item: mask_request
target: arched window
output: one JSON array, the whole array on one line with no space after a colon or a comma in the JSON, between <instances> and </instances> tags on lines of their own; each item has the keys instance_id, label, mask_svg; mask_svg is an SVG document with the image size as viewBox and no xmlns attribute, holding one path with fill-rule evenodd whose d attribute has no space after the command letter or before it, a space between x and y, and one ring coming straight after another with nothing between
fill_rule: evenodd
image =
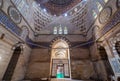
<instances>
[{"instance_id":1,"label":"arched window","mask_svg":"<svg viewBox=\"0 0 120 81\"><path fill-rule=\"evenodd\" d=\"M68 34L68 31L66 26L64 27L63 28L60 24L60 26L55 26L53 30L53 34Z\"/></svg>"},{"instance_id":2,"label":"arched window","mask_svg":"<svg viewBox=\"0 0 120 81\"><path fill-rule=\"evenodd\" d=\"M103 8L101 4L99 3L101 2L96 2L97 7L99 11L100 12Z\"/></svg>"},{"instance_id":3,"label":"arched window","mask_svg":"<svg viewBox=\"0 0 120 81\"><path fill-rule=\"evenodd\" d=\"M54 34L57 34L57 27L54 27Z\"/></svg>"},{"instance_id":4,"label":"arched window","mask_svg":"<svg viewBox=\"0 0 120 81\"><path fill-rule=\"evenodd\" d=\"M64 34L68 34L68 32L67 27L64 27Z\"/></svg>"},{"instance_id":5,"label":"arched window","mask_svg":"<svg viewBox=\"0 0 120 81\"><path fill-rule=\"evenodd\" d=\"M57 27L54 27L54 34L57 34Z\"/></svg>"},{"instance_id":6,"label":"arched window","mask_svg":"<svg viewBox=\"0 0 120 81\"><path fill-rule=\"evenodd\" d=\"M25 40L29 32L27 28L25 27L23 27L22 30L21 38L24 40Z\"/></svg>"},{"instance_id":7,"label":"arched window","mask_svg":"<svg viewBox=\"0 0 120 81\"><path fill-rule=\"evenodd\" d=\"M18 9L20 12L23 8L25 3L24 0L11 0Z\"/></svg>"},{"instance_id":8,"label":"arched window","mask_svg":"<svg viewBox=\"0 0 120 81\"><path fill-rule=\"evenodd\" d=\"M60 25L59 30L59 34L62 34L62 27Z\"/></svg>"},{"instance_id":9,"label":"arched window","mask_svg":"<svg viewBox=\"0 0 120 81\"><path fill-rule=\"evenodd\" d=\"M94 18L95 20L97 16L97 13L94 11L96 10L92 10L92 14Z\"/></svg>"},{"instance_id":10,"label":"arched window","mask_svg":"<svg viewBox=\"0 0 120 81\"><path fill-rule=\"evenodd\" d=\"M2 7L3 1L4 0L0 0L0 9Z\"/></svg>"},{"instance_id":11,"label":"arched window","mask_svg":"<svg viewBox=\"0 0 120 81\"><path fill-rule=\"evenodd\" d=\"M109 0L104 0L105 3L109 2L107 1Z\"/></svg>"}]
</instances>

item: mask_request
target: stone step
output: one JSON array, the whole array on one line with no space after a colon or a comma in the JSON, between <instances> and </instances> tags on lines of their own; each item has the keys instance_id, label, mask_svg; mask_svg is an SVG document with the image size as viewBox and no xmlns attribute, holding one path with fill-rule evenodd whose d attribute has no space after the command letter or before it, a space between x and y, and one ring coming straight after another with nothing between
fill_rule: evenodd
<instances>
[{"instance_id":1,"label":"stone step","mask_svg":"<svg viewBox=\"0 0 120 81\"><path fill-rule=\"evenodd\" d=\"M60 79L52 78L51 81L93 81L91 80L77 80L66 78Z\"/></svg>"}]
</instances>

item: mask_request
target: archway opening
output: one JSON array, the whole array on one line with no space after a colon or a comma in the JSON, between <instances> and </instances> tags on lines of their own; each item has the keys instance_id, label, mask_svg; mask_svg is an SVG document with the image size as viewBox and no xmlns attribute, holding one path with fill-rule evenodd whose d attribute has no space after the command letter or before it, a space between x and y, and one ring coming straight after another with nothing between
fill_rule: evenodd
<instances>
[{"instance_id":1,"label":"archway opening","mask_svg":"<svg viewBox=\"0 0 120 81\"><path fill-rule=\"evenodd\" d=\"M114 73L112 68L109 62L108 56L106 51L104 47L102 46L99 47L99 52L101 59L102 60L105 67L106 72L108 81L111 81L111 76L114 76Z\"/></svg>"},{"instance_id":2,"label":"archway opening","mask_svg":"<svg viewBox=\"0 0 120 81\"><path fill-rule=\"evenodd\" d=\"M117 41L115 44L115 48L117 52L119 57L120 57L120 41Z\"/></svg>"},{"instance_id":3,"label":"archway opening","mask_svg":"<svg viewBox=\"0 0 120 81\"><path fill-rule=\"evenodd\" d=\"M16 66L20 55L22 50L21 51L21 47L19 46L15 48L12 56L10 60L7 68L2 80L11 80Z\"/></svg>"},{"instance_id":4,"label":"archway opening","mask_svg":"<svg viewBox=\"0 0 120 81\"><path fill-rule=\"evenodd\" d=\"M69 50L69 46L66 41L62 39L59 39L55 41L52 46L51 55L51 77L54 78L70 78L70 59Z\"/></svg>"}]
</instances>

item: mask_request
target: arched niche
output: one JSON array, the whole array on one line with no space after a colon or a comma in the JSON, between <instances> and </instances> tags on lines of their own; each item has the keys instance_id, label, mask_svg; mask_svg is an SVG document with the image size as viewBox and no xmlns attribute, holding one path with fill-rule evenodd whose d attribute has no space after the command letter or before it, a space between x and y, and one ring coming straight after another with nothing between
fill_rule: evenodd
<instances>
[{"instance_id":1,"label":"arched niche","mask_svg":"<svg viewBox=\"0 0 120 81\"><path fill-rule=\"evenodd\" d=\"M108 58L105 48L102 46L101 46L97 49L99 49L99 53L102 60L107 60Z\"/></svg>"},{"instance_id":2,"label":"arched niche","mask_svg":"<svg viewBox=\"0 0 120 81\"><path fill-rule=\"evenodd\" d=\"M115 48L120 58L120 41L117 41L115 44Z\"/></svg>"},{"instance_id":3,"label":"arched niche","mask_svg":"<svg viewBox=\"0 0 120 81\"><path fill-rule=\"evenodd\" d=\"M70 57L69 50L69 46L66 40L65 40L61 38L58 39L53 41L51 49L51 71L50 69L51 73L50 71L51 75L51 78L70 78L71 71L70 68ZM60 73L62 74L59 74Z\"/></svg>"},{"instance_id":4,"label":"arched niche","mask_svg":"<svg viewBox=\"0 0 120 81\"><path fill-rule=\"evenodd\" d=\"M23 49L23 45L22 44L24 43L19 42L18 43L14 45L12 49L13 51L13 53L11 57L8 65L5 72L3 77L2 80L9 81L11 81L15 71L16 67L18 63L19 58L22 53Z\"/></svg>"},{"instance_id":5,"label":"arched niche","mask_svg":"<svg viewBox=\"0 0 120 81\"><path fill-rule=\"evenodd\" d=\"M104 46L99 46L98 50L99 52L99 54L103 63L105 71L106 71L106 74L107 78L105 78L109 81L110 81L110 77L108 76L114 76L114 74L113 70L109 61L108 55Z\"/></svg>"},{"instance_id":6,"label":"arched niche","mask_svg":"<svg viewBox=\"0 0 120 81\"><path fill-rule=\"evenodd\" d=\"M69 47L66 41L65 41L61 39L60 39L56 41L55 41L53 45L52 46L52 57L50 58L55 59L69 59L69 54L68 56L69 52L68 54L69 48Z\"/></svg>"}]
</instances>

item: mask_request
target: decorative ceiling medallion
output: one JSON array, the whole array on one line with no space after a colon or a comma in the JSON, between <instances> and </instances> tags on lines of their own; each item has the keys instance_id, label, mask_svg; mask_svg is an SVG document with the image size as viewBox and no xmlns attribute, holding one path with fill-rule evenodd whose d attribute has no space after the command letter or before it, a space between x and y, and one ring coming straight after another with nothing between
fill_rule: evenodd
<instances>
[{"instance_id":1,"label":"decorative ceiling medallion","mask_svg":"<svg viewBox=\"0 0 120 81\"><path fill-rule=\"evenodd\" d=\"M116 4L117 8L120 8L120 0L117 0Z\"/></svg>"},{"instance_id":2,"label":"decorative ceiling medallion","mask_svg":"<svg viewBox=\"0 0 120 81\"><path fill-rule=\"evenodd\" d=\"M101 11L101 12L99 16L99 22L102 24L106 23L109 19L112 14L112 10L111 7L107 7L105 8Z\"/></svg>"},{"instance_id":3,"label":"decorative ceiling medallion","mask_svg":"<svg viewBox=\"0 0 120 81\"><path fill-rule=\"evenodd\" d=\"M0 0L0 9L2 7L3 1L4 0Z\"/></svg>"},{"instance_id":4,"label":"decorative ceiling medallion","mask_svg":"<svg viewBox=\"0 0 120 81\"><path fill-rule=\"evenodd\" d=\"M22 18L20 14L17 9L11 6L11 8L10 6L8 12L11 18L15 23L19 24L20 23Z\"/></svg>"},{"instance_id":5,"label":"decorative ceiling medallion","mask_svg":"<svg viewBox=\"0 0 120 81\"><path fill-rule=\"evenodd\" d=\"M118 54L120 54L120 41L117 41L115 44L115 48Z\"/></svg>"}]
</instances>

